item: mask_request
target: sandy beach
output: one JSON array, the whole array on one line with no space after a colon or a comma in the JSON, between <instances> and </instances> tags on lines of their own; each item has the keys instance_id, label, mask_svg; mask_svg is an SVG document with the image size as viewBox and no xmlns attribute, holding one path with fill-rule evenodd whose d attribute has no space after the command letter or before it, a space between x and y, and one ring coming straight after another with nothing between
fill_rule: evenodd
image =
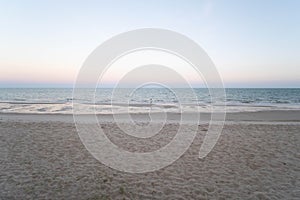
<instances>
[{"instance_id":1,"label":"sandy beach","mask_svg":"<svg viewBox=\"0 0 300 200\"><path fill-rule=\"evenodd\" d=\"M206 122L199 126L198 133L192 145L182 157L169 166L157 171L141 174L132 174L117 171L106 166L95 159L85 148L79 138L71 115L0 114L0 151L1 155L0 168L0 199L298 199L300 195L300 133L300 111L273 111L271 112L242 113L228 114L226 123L221 136L217 144L209 155L203 159L198 159L198 153L207 129ZM170 118L160 133L152 138L146 143L138 139L133 139L123 134L109 115L99 116L104 131L114 143L129 151L151 151L164 145L176 132L178 126L175 113ZM142 121L147 117L137 116Z\"/></svg>"},{"instance_id":2,"label":"sandy beach","mask_svg":"<svg viewBox=\"0 0 300 200\"><path fill-rule=\"evenodd\" d=\"M124 0L106 1L14 1L0 1L0 200L153 200L300 200L300 25L300 1L222 1L207 0L178 1L168 0L160 1Z\"/></svg>"}]
</instances>

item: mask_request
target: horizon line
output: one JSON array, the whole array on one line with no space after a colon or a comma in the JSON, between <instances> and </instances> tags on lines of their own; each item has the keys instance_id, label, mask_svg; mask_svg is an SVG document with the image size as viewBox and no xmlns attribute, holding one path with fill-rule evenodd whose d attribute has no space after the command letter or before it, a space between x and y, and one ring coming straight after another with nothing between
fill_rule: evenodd
<instances>
[{"instance_id":1,"label":"horizon line","mask_svg":"<svg viewBox=\"0 0 300 200\"><path fill-rule=\"evenodd\" d=\"M257 86L259 87L224 87L224 89L300 89L300 87L296 87L292 86L288 87L284 86L280 87L263 87ZM0 89L74 89L74 87L35 87L1 87L0 85ZM97 89L113 89L116 87L97 87ZM186 89L190 87L172 87L171 87L169 88L178 89ZM191 87L193 89L208 89L208 87ZM162 89L159 87L145 87L143 88L150 89ZM131 89L136 87L117 87L120 89ZM96 88L90 87L83 87L79 89L94 89ZM221 89L219 88L211 88L214 89Z\"/></svg>"}]
</instances>

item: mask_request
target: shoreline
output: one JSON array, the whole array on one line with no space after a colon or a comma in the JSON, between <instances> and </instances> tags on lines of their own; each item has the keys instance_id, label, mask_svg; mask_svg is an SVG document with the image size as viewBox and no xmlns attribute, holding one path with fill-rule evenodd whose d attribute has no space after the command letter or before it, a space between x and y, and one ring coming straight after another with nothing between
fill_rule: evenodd
<instances>
[{"instance_id":1,"label":"shoreline","mask_svg":"<svg viewBox=\"0 0 300 200\"><path fill-rule=\"evenodd\" d=\"M281 123L287 122L300 123L300 110L289 110L285 111L281 110L273 110L271 111L242 112L226 113L225 121L230 123L234 122L239 123L239 122L260 123L266 122ZM11 121L34 122L57 122L74 123L73 115L71 114L55 113L51 114L39 113L0 113L0 121ZM149 121L149 115L145 113L136 113L129 115L136 121ZM176 123L180 122L180 113L167 113L167 123ZM100 122L114 122L114 115L110 114L97 114L98 120ZM182 123L193 123L197 117L197 113L185 113L187 117L185 121L182 121ZM200 113L200 123L206 123L210 121L211 115L210 113ZM128 118L126 114L116 114L121 122L128 122ZM153 116L158 122L165 120L161 113L154 113ZM80 115L83 119L86 118L87 122L90 117L94 115L82 114Z\"/></svg>"}]
</instances>

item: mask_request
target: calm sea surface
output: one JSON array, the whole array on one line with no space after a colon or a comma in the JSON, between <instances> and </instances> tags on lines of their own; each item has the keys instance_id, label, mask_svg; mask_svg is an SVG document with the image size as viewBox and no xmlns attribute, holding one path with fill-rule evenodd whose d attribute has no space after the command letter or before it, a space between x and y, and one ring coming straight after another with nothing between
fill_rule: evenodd
<instances>
[{"instance_id":1,"label":"calm sea surface","mask_svg":"<svg viewBox=\"0 0 300 200\"><path fill-rule=\"evenodd\" d=\"M217 106L222 104L218 98L212 99L208 90L204 88L193 89L193 92L187 89L179 88L170 90L165 88L140 88L134 91L130 89L121 89L114 93L112 89L97 89L96 91L89 89L84 89L73 98L73 89L28 88L10 89L0 88L0 112L5 113L72 113L72 103L78 103L83 105L83 113L94 109L98 113L112 113L112 106L115 112L127 112L129 107L130 112L148 112L149 108L154 111L158 111L177 112L181 109L190 112L196 111L209 112L212 106ZM285 88L275 89L241 89L243 88L235 89L231 88L226 90L226 112L233 112L267 110L300 110L300 88L290 89ZM92 102L85 93L94 93L95 98Z\"/></svg>"}]
</instances>

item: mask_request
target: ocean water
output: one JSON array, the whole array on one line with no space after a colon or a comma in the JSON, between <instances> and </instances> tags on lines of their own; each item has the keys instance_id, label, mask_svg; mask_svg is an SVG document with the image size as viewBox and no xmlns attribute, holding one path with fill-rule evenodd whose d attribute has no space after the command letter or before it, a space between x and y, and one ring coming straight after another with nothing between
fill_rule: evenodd
<instances>
[{"instance_id":1,"label":"ocean water","mask_svg":"<svg viewBox=\"0 0 300 200\"><path fill-rule=\"evenodd\" d=\"M192 93L189 89L177 88L171 90L164 88L140 88L134 91L130 89L121 89L116 92L112 89L106 89L102 88L95 91L90 89L81 89L80 93L76 93L76 98L73 98L73 89L29 88L0 88L0 113L53 113L72 114L72 104L80 104L82 109L82 113L97 113L102 114L130 112L135 113L151 112L179 112L183 111L190 112L211 112L212 108L215 111L224 111L224 107L222 107L222 101L217 98L212 100L209 91L205 88L195 88ZM241 88L237 89L231 88L226 90L226 112L237 112L269 110L300 110L300 89L296 88L260 89ZM95 95L93 100L87 98L91 93Z\"/></svg>"}]
</instances>

